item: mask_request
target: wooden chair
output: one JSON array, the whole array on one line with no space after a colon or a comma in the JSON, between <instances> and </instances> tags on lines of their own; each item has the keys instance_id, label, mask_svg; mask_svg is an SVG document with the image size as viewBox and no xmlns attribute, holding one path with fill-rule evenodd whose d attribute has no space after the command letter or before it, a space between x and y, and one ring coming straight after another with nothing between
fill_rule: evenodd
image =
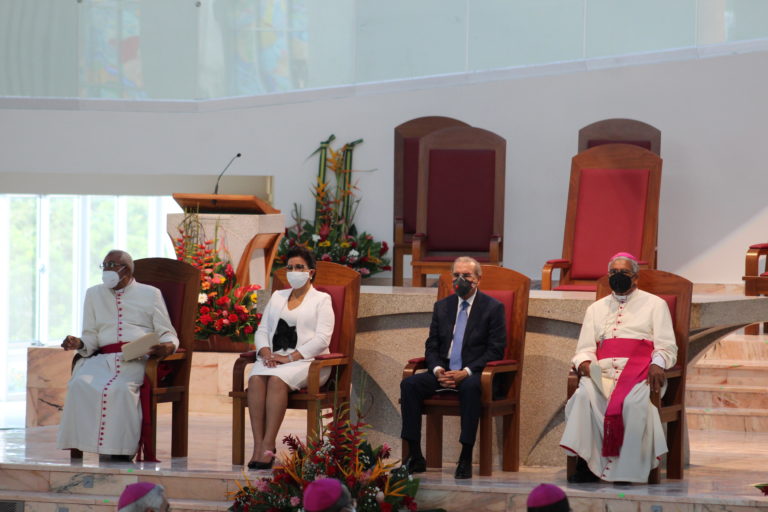
<instances>
[{"instance_id":1,"label":"wooden chair","mask_svg":"<svg viewBox=\"0 0 768 512\"><path fill-rule=\"evenodd\" d=\"M456 257L463 255L471 256L483 263L498 265L502 262L502 238L504 226L504 215L506 140L490 131L472 127L452 127L433 132L423 137L419 145L417 233L413 235L412 254L413 286L425 286L427 274L438 274L448 271Z\"/></svg>"},{"instance_id":2,"label":"wooden chair","mask_svg":"<svg viewBox=\"0 0 768 512\"><path fill-rule=\"evenodd\" d=\"M492 427L493 417L503 416L503 435L502 470L507 471L519 471L520 395L530 282L529 278L513 270L496 266L482 265L483 274L480 284L481 291L502 302L505 307L507 334L507 346L504 359L487 363L481 377L483 407L479 427L480 475L487 476L492 474L492 456L493 448ZM457 396L450 393L437 393L423 403L426 416L426 457L428 468L442 468L442 426L443 416L460 416L460 408ZM451 274L446 273L441 275L439 282L438 300L453 294ZM410 359L403 372L404 379L426 368L425 357ZM403 461L407 456L407 445L404 444Z\"/></svg>"},{"instance_id":3,"label":"wooden chair","mask_svg":"<svg viewBox=\"0 0 768 512\"><path fill-rule=\"evenodd\" d=\"M751 296L768 295L768 243L758 243L750 246L747 251L745 261L745 273L743 277L745 284L744 290L746 296ZM759 334L760 324L751 324L745 328L745 334L755 335ZM759 268L761 258L764 258L763 270L761 273ZM768 332L768 322L763 325L764 332Z\"/></svg>"},{"instance_id":4,"label":"wooden chair","mask_svg":"<svg viewBox=\"0 0 768 512\"><path fill-rule=\"evenodd\" d=\"M667 379L667 390L662 398L658 392L651 392L651 402L658 408L661 422L667 426L667 441L669 449L666 464L668 479L683 479L685 436L686 429L685 420L685 386L692 292L692 284L689 280L668 272L657 270L641 270L638 277L638 288L658 296L666 301L671 313L678 351L676 365L664 371ZM611 292L607 275L598 280L596 299L608 296ZM578 378L573 368L568 376L567 397L571 397L578 387ZM655 484L660 482L660 472L658 467L649 473L649 483ZM567 474L572 476L576 469L576 457L568 457Z\"/></svg>"},{"instance_id":5,"label":"wooden chair","mask_svg":"<svg viewBox=\"0 0 768 512\"><path fill-rule=\"evenodd\" d=\"M598 121L586 126L579 130L578 139L578 153L600 145L615 143L624 143L639 146L660 156L660 149L661 131L649 124L632 119L615 118Z\"/></svg>"},{"instance_id":6,"label":"wooden chair","mask_svg":"<svg viewBox=\"0 0 768 512\"><path fill-rule=\"evenodd\" d=\"M412 238L416 230L416 226L418 187L418 163L420 139L431 132L441 129L454 126L470 126L463 122L449 117L435 116L429 116L410 120L395 127L394 134L394 226L393 241L394 239L392 268L393 276L393 286L403 286L403 256L412 254Z\"/></svg>"},{"instance_id":7,"label":"wooden chair","mask_svg":"<svg viewBox=\"0 0 768 512\"><path fill-rule=\"evenodd\" d=\"M620 251L630 252L639 259L642 267L654 269L656 264L659 200L662 160L657 155L639 147L627 144L606 144L584 151L573 157L570 179L562 258L547 261L542 270L542 290L551 290L553 270L560 269L560 280L555 290L594 291L598 279L606 273L607 263L612 255Z\"/></svg>"},{"instance_id":8,"label":"wooden chair","mask_svg":"<svg viewBox=\"0 0 768 512\"><path fill-rule=\"evenodd\" d=\"M151 384L150 402L152 445L145 447L146 459L152 460L156 451L157 415L157 403L172 402L172 424L171 457L186 457L188 453L188 423L189 383L194 342L194 328L198 307L198 297L200 289L200 272L192 265L172 259L164 258L145 258L134 261L134 277L137 282L157 287L161 292L180 343L176 352L160 360L153 357L147 361L145 372ZM82 453L78 450L71 450L71 458L82 458ZM75 361L80 357L76 354Z\"/></svg>"},{"instance_id":9,"label":"wooden chair","mask_svg":"<svg viewBox=\"0 0 768 512\"><path fill-rule=\"evenodd\" d=\"M331 295L335 319L335 325L330 344L330 353L316 357L310 365L307 388L296 391L289 394L288 409L303 409L307 411L307 437L311 438L317 436L321 409L329 409L350 399L350 392L361 278L359 273L345 266L329 262L318 261L316 265L315 288ZM256 361L256 351L251 351L240 355L233 368L233 391L229 393L233 400L232 463L236 465L244 464L245 438L245 407L247 407L247 394L245 372L247 366ZM289 288L285 267L274 272L272 290ZM320 370L329 366L334 369L326 385L320 386Z\"/></svg>"}]
</instances>

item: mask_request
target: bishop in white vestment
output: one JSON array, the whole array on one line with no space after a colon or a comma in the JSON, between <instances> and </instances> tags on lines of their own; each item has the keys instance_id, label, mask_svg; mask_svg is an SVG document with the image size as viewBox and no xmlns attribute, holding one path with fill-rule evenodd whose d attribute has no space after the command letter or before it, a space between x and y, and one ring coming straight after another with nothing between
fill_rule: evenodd
<instances>
[{"instance_id":1,"label":"bishop in white vestment","mask_svg":"<svg viewBox=\"0 0 768 512\"><path fill-rule=\"evenodd\" d=\"M567 403L565 412L567 421L561 444L569 456L577 456L584 461L571 482L582 482L600 479L607 481L646 482L651 469L657 467L661 456L668 450L657 409L650 403L650 387L663 385L663 370L672 367L676 361L677 350L671 317L667 303L663 299L636 288L637 262L628 253L618 253L609 264L610 283L614 293L595 302L587 310L578 342L575 356L572 361L580 376L578 389Z\"/></svg>"},{"instance_id":2,"label":"bishop in white vestment","mask_svg":"<svg viewBox=\"0 0 768 512\"><path fill-rule=\"evenodd\" d=\"M161 342L152 348L150 355L159 356L170 354L178 347L179 341L172 325L161 293L157 288L136 282L133 278L133 263L129 255L121 251L111 251L104 260L104 284L97 285L87 290L84 306L83 331L80 339L69 335L61 345L66 349L76 349L83 358L77 361L68 385L66 400L59 430L57 446L61 449L75 449L102 454L132 457L137 452L142 417L138 391L144 380L146 356L130 361L123 361L119 344L133 341L146 334L153 332L159 336Z\"/></svg>"}]
</instances>

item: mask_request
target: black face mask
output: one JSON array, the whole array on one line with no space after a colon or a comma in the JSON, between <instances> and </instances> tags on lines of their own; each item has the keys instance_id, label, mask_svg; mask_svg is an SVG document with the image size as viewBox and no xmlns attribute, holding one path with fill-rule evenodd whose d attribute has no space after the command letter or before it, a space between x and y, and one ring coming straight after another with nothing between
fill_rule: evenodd
<instances>
[{"instance_id":1,"label":"black face mask","mask_svg":"<svg viewBox=\"0 0 768 512\"><path fill-rule=\"evenodd\" d=\"M609 284L611 288L615 293L620 294L625 294L631 288L632 284L632 278L622 273L618 273L610 275L609 280Z\"/></svg>"},{"instance_id":2,"label":"black face mask","mask_svg":"<svg viewBox=\"0 0 768 512\"><path fill-rule=\"evenodd\" d=\"M459 277L453 281L453 286L455 293L461 297L466 296L472 289L472 282L467 280L462 277Z\"/></svg>"}]
</instances>

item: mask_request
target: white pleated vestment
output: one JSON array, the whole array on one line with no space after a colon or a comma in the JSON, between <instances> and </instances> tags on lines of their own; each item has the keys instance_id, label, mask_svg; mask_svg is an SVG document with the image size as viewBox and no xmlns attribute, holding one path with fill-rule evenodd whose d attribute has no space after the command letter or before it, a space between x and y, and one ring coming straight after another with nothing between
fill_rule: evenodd
<instances>
[{"instance_id":1,"label":"white pleated vestment","mask_svg":"<svg viewBox=\"0 0 768 512\"><path fill-rule=\"evenodd\" d=\"M577 455L586 461L592 473L606 481L646 482L650 470L658 466L660 457L667 452L667 446L657 409L650 402L650 388L645 381L637 384L626 397L623 407L624 438L619 457L602 457L604 414L612 392L628 358L607 358L598 362L596 353L598 343L604 339L616 338L643 339L653 342L652 362L664 368L671 368L676 362L677 349L670 312L665 300L641 290L635 290L625 297L610 295L593 303L587 310L572 363L577 369L583 361L591 361L591 378L581 378L577 390L566 405L566 427L560 444L571 457Z\"/></svg>"},{"instance_id":2,"label":"white pleated vestment","mask_svg":"<svg viewBox=\"0 0 768 512\"><path fill-rule=\"evenodd\" d=\"M130 342L150 332L158 333L161 342L172 342L177 348L179 343L160 291L156 288L133 281L123 289L115 291L102 284L89 288L85 297L82 340L84 345L78 352L83 356L76 364L68 386L66 399L59 430L57 445L60 449L76 449L110 455L132 455L137 452L142 415L138 392L144 380L146 357L131 361L123 361L121 353L101 354L92 355L101 347L120 342Z\"/></svg>"}]
</instances>

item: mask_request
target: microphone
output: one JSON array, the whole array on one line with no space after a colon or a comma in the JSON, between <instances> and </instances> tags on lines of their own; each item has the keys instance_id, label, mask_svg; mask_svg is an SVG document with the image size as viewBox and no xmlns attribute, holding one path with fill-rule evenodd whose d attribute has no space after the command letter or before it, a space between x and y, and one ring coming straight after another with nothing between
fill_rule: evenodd
<instances>
[{"instance_id":1,"label":"microphone","mask_svg":"<svg viewBox=\"0 0 768 512\"><path fill-rule=\"evenodd\" d=\"M218 195L219 182L223 175L231 165L234 161L236 158L240 158L242 155L241 153L237 153L229 162L224 168L220 174L219 175L216 182L214 191L214 195Z\"/></svg>"}]
</instances>

